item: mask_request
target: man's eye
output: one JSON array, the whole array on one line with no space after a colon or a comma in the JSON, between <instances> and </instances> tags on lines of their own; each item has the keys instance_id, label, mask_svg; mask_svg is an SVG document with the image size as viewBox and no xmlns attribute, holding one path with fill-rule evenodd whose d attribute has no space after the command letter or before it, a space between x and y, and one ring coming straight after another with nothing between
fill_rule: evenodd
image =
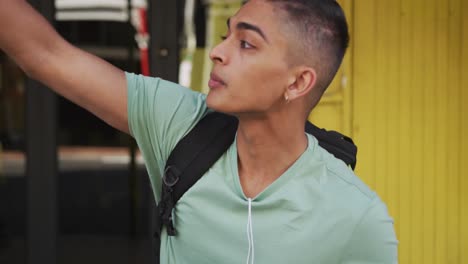
<instances>
[{"instance_id":1,"label":"man's eye","mask_svg":"<svg viewBox=\"0 0 468 264\"><path fill-rule=\"evenodd\" d=\"M253 46L247 42L243 40L241 40L240 43L240 47L243 49L248 49L253 48Z\"/></svg>"}]
</instances>

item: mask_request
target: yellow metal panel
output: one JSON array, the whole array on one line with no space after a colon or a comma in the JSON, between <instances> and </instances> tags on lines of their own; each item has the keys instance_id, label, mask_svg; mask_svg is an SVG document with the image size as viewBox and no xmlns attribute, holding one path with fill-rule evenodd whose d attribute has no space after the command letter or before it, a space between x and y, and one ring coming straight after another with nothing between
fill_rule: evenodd
<instances>
[{"instance_id":1,"label":"yellow metal panel","mask_svg":"<svg viewBox=\"0 0 468 264\"><path fill-rule=\"evenodd\" d=\"M206 85L206 84L203 83L203 69L205 61L204 62L205 54L205 49L203 48L196 48L194 53L193 56L192 61L193 65L191 75L191 83L189 87L193 90L201 92Z\"/></svg>"},{"instance_id":2,"label":"yellow metal panel","mask_svg":"<svg viewBox=\"0 0 468 264\"><path fill-rule=\"evenodd\" d=\"M330 129L339 131L343 131L343 99L337 100L325 100L318 105L311 113L309 119L315 124L319 126L330 130Z\"/></svg>"},{"instance_id":3,"label":"yellow metal panel","mask_svg":"<svg viewBox=\"0 0 468 264\"><path fill-rule=\"evenodd\" d=\"M461 215L460 222L461 245L460 250L461 258L460 263L468 263L468 190L468 156L467 152L468 146L468 103L467 105L468 97L468 37L468 18L466 15L468 11L468 2L465 0L461 0L462 20L462 27L460 31L462 45L459 50L462 54L460 73L461 79L460 94L461 92L460 100L461 110L459 118L461 125L461 135L458 141L461 143L458 152L460 156L460 185L458 191L460 195L460 202L459 206Z\"/></svg>"},{"instance_id":4,"label":"yellow metal panel","mask_svg":"<svg viewBox=\"0 0 468 264\"><path fill-rule=\"evenodd\" d=\"M373 146L373 151L378 155L374 155L376 170L373 175L375 183L375 188L379 193L381 197L384 201L389 201L387 197L385 180L387 177L386 175L388 171L387 168L388 144L385 142L388 137L387 118L388 109L387 92L387 87L388 57L385 53L380 51L388 50L388 43L390 40L387 33L378 29L384 28L389 29L386 25L388 21L388 11L386 5L387 2L376 2L374 23L377 30L375 31L374 35L376 48L375 59L375 64L372 66L375 67L375 75L381 78L376 80L376 85L374 95L375 107L374 111L375 115L375 121L373 124L374 133L379 137L374 139L375 143ZM381 138L386 139L382 142L379 142Z\"/></svg>"},{"instance_id":5,"label":"yellow metal panel","mask_svg":"<svg viewBox=\"0 0 468 264\"><path fill-rule=\"evenodd\" d=\"M392 165L398 168L398 177L400 180L400 211L395 216L395 223L398 228L399 250L399 257L400 263L413 263L412 258L413 254L411 246L411 234L412 230L411 221L411 217L412 207L409 199L413 190L411 183L413 178L411 177L412 161L407 158L412 156L411 139L409 129L412 123L411 116L411 95L408 87L412 80L413 75L411 70L413 62L412 57L412 52L408 45L412 39L413 31L410 26L412 19L412 1L402 0L400 8L401 15L399 31L400 31L400 41L399 45L400 51L400 65L406 65L406 67L400 69L400 77L396 88L399 90L399 107L400 111L399 120L399 126L396 137L400 145L399 160Z\"/></svg>"},{"instance_id":6,"label":"yellow metal panel","mask_svg":"<svg viewBox=\"0 0 468 264\"><path fill-rule=\"evenodd\" d=\"M462 46L461 41L461 1L457 0L448 2L448 40L445 44L448 50L446 62L447 62L447 78L439 83L438 87L447 87L450 96L446 96L445 100L447 107L447 125L444 137L446 142L447 150L447 157L454 157L448 159L446 164L447 172L440 175L448 175L446 188L447 198L447 220L446 224L447 230L447 237L446 254L445 258L447 263L467 263L460 260L460 247L461 243L460 228L459 196L462 195L459 190L460 180L463 176L460 170L461 159L460 154L460 142L457 140L462 140L463 133L460 133L461 125L460 123L462 101L460 76L461 78L461 60L460 51Z\"/></svg>"},{"instance_id":7,"label":"yellow metal panel","mask_svg":"<svg viewBox=\"0 0 468 264\"><path fill-rule=\"evenodd\" d=\"M375 58L376 48L374 34L376 30L374 21L375 17L374 8L376 1L370 0L355 1L353 26L354 32L352 37L353 43L353 73L352 84L354 95L353 114L354 124L354 138L359 148L357 172L363 180L372 186L375 186L375 163L373 159L375 142L375 132L372 126L375 122L375 102L374 98L375 94Z\"/></svg>"},{"instance_id":8,"label":"yellow metal panel","mask_svg":"<svg viewBox=\"0 0 468 264\"><path fill-rule=\"evenodd\" d=\"M385 160L386 175L375 175L378 177L385 177L382 181L386 188L386 199L390 215L394 216L398 214L400 206L400 180L398 176L398 167L392 165L398 163L400 147L398 140L400 109L399 101L400 95L400 90L395 88L399 86L399 82L400 46L400 36L399 32L400 24L400 3L397 1L388 1L381 10L381 15L386 14L384 26L389 29L386 35L386 43L389 56L387 60L386 73L385 90L393 91L386 96L387 111L383 110L385 114L387 122L385 138L388 146L387 151L387 159ZM397 235L400 234L400 222L396 222L395 225Z\"/></svg>"},{"instance_id":9,"label":"yellow metal panel","mask_svg":"<svg viewBox=\"0 0 468 264\"><path fill-rule=\"evenodd\" d=\"M366 1L354 1L353 64L353 117L353 134L359 146L359 173L365 181L371 185L389 205L389 210L395 219L398 237L400 241L399 252L400 263L450 263L463 264L468 263L468 183L466 176L468 169L467 143L468 85L468 18L461 15L468 12L468 2L463 0L440 1L436 0Z\"/></svg>"},{"instance_id":10,"label":"yellow metal panel","mask_svg":"<svg viewBox=\"0 0 468 264\"><path fill-rule=\"evenodd\" d=\"M435 76L435 114L433 124L435 137L433 138L435 147L434 156L437 157L434 170L435 183L434 206L435 223L434 230L434 263L447 263L448 258L447 251L447 223L448 219L447 188L449 180L455 176L447 174L448 155L447 146L449 145L447 139L448 135L447 130L450 126L447 117L448 100L451 87L447 87L447 89L439 89L448 83L448 45L449 36L448 25L448 16L449 12L448 7L448 1L436 1L435 11L436 9L435 19L436 23L434 27L436 39L434 39L435 51ZM440 176L446 174L446 177Z\"/></svg>"},{"instance_id":11,"label":"yellow metal panel","mask_svg":"<svg viewBox=\"0 0 468 264\"><path fill-rule=\"evenodd\" d=\"M434 141L435 137L434 130L434 120L435 114L434 110L435 102L435 67L434 54L435 48L434 44L436 35L434 31L435 23L435 19L434 10L435 12L434 0L425 0L423 7L423 38L424 48L419 47L422 51L423 58L421 66L423 67L421 84L423 88L422 94L423 98L422 112L423 120L423 161L424 165L421 177L423 190L422 194L423 200L423 217L421 221L423 228L423 263L432 264L434 260L434 253L437 249L434 246L434 183L435 179L434 170L434 166L437 161L433 158L437 155L434 151Z\"/></svg>"},{"instance_id":12,"label":"yellow metal panel","mask_svg":"<svg viewBox=\"0 0 468 264\"><path fill-rule=\"evenodd\" d=\"M424 107L422 99L425 91L422 81L427 77L423 72L424 62L423 44L425 41L423 34L424 26L423 14L425 3L423 0L415 0L412 12L412 22L413 33L413 40L410 44L412 49L414 62L413 67L413 78L410 83L412 89L408 90L411 94L411 110L412 124L408 131L412 139L412 148L413 156L405 156L413 161L411 175L412 179L411 184L413 190L412 195L408 197L412 207L411 222L411 246L412 256L411 263L423 263L424 250L423 226L424 220L423 216L424 202L423 198L424 168L423 133L424 135L423 116Z\"/></svg>"}]
</instances>

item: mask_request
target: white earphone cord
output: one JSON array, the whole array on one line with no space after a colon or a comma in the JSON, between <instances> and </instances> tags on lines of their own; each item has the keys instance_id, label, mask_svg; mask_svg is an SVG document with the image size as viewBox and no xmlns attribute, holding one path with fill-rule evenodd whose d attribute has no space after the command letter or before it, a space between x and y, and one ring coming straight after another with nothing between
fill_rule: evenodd
<instances>
[{"instance_id":1,"label":"white earphone cord","mask_svg":"<svg viewBox=\"0 0 468 264\"><path fill-rule=\"evenodd\" d=\"M249 264L249 260L250 260L250 264L254 264L254 245L253 234L252 215L251 210L252 204L252 200L250 197L248 200L248 212L247 231L247 236L249 244L247 260L247 264Z\"/></svg>"}]
</instances>

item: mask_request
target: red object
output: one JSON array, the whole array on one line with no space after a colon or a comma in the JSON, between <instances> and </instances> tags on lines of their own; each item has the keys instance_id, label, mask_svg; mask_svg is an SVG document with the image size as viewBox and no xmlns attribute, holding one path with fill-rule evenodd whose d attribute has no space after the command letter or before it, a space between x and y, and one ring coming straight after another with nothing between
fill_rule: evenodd
<instances>
[{"instance_id":1,"label":"red object","mask_svg":"<svg viewBox=\"0 0 468 264\"><path fill-rule=\"evenodd\" d=\"M150 76L149 62L149 58L148 47L149 37L147 23L147 14L146 9L142 8L140 8L138 13L140 22L138 27L137 30L137 40L140 51L140 61L141 73L146 76Z\"/></svg>"},{"instance_id":2,"label":"red object","mask_svg":"<svg viewBox=\"0 0 468 264\"><path fill-rule=\"evenodd\" d=\"M147 47L146 49L140 49L140 59L141 69L141 73L146 76L149 76L150 72L149 67L149 60L148 56L149 56Z\"/></svg>"}]
</instances>

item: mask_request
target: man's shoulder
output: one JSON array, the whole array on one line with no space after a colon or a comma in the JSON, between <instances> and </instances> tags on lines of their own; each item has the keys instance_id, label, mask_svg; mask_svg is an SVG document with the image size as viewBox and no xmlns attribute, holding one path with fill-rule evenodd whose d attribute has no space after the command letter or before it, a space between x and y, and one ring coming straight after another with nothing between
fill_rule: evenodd
<instances>
[{"instance_id":1,"label":"man's shoulder","mask_svg":"<svg viewBox=\"0 0 468 264\"><path fill-rule=\"evenodd\" d=\"M131 134L136 140L145 160L146 166L152 180L151 182L156 197L159 197L159 193L161 181L160 177L163 173L165 164L170 154L176 145L206 114L209 110L206 105L205 101L206 95L195 92L176 83L161 79L128 73L126 72L128 101L127 104L128 118L128 122Z\"/></svg>"},{"instance_id":2,"label":"man's shoulder","mask_svg":"<svg viewBox=\"0 0 468 264\"><path fill-rule=\"evenodd\" d=\"M174 82L158 77L144 76L144 75L127 72L125 72L125 75L129 92L137 92L142 89L151 89L149 90L157 89L155 90L162 89L167 89L172 92L179 92L185 94L190 94L194 96L206 96L203 94L183 86L178 83Z\"/></svg>"},{"instance_id":3,"label":"man's shoulder","mask_svg":"<svg viewBox=\"0 0 468 264\"><path fill-rule=\"evenodd\" d=\"M341 217L345 217L352 228L353 232L348 234L348 239L352 245L356 246L357 243L367 246L371 246L375 244L384 245L387 249L377 249L384 254L386 259L394 258L394 247L398 242L395 235L393 225L393 220L389 214L388 209L384 201L382 201L378 194L374 191L362 180L345 164L331 155L323 149L319 149L318 151L322 157L324 164L322 190L328 202L327 206L331 207L340 212ZM375 237L375 239L368 239L368 237ZM386 241L385 243L380 241Z\"/></svg>"},{"instance_id":4,"label":"man's shoulder","mask_svg":"<svg viewBox=\"0 0 468 264\"><path fill-rule=\"evenodd\" d=\"M369 208L378 196L372 189L357 176L353 170L342 161L331 154L320 146L314 137L315 143L311 159L316 163L320 164L319 169L313 171L320 185L324 195L328 196L335 201L341 206L348 208L356 212L362 212Z\"/></svg>"}]
</instances>

